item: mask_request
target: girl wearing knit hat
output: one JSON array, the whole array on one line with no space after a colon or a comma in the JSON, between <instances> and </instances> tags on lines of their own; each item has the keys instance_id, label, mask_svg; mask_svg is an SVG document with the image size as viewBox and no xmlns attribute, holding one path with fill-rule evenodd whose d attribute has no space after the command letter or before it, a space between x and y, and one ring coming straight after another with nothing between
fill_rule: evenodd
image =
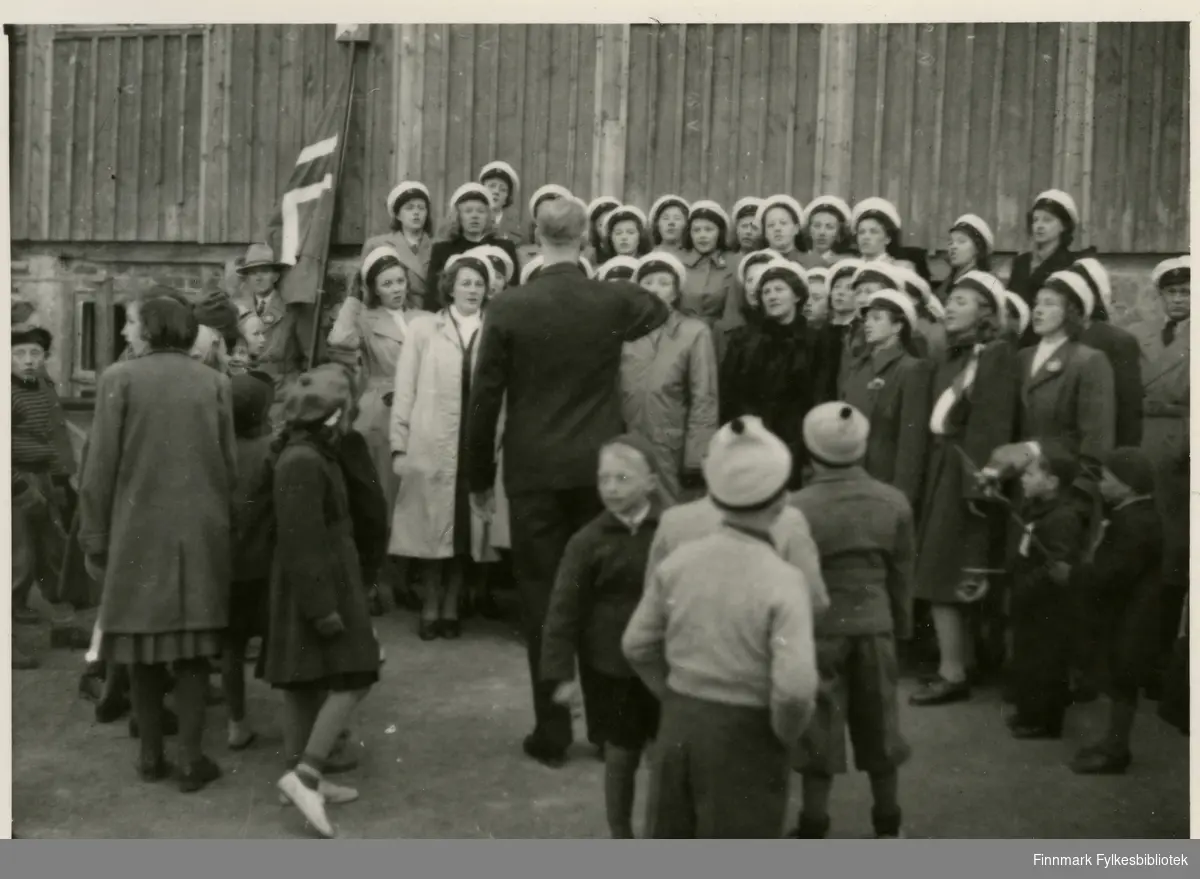
<instances>
[{"instance_id":1,"label":"girl wearing knit hat","mask_svg":"<svg viewBox=\"0 0 1200 879\"><path fill-rule=\"evenodd\" d=\"M805 256L800 249L804 216L804 207L792 197L784 194L778 194L765 199L759 207L756 220L768 247L782 258L796 263L805 267Z\"/></svg>"},{"instance_id":2,"label":"girl wearing knit hat","mask_svg":"<svg viewBox=\"0 0 1200 879\"><path fill-rule=\"evenodd\" d=\"M366 239L361 254L363 259L379 247L392 247L407 272L408 282L408 306L413 309L423 310L427 293L434 235L430 193L426 186L418 181L403 181L390 191L386 200L388 215L391 219L390 232Z\"/></svg>"},{"instance_id":3,"label":"girl wearing knit hat","mask_svg":"<svg viewBox=\"0 0 1200 879\"><path fill-rule=\"evenodd\" d=\"M758 319L761 315L759 308L759 281L768 264L777 260L778 256L773 250L766 249L747 254L739 264L736 271L737 285L733 294L727 297L725 313L714 327L714 343L719 362L723 359L731 334L739 328Z\"/></svg>"},{"instance_id":4,"label":"girl wearing knit hat","mask_svg":"<svg viewBox=\"0 0 1200 879\"><path fill-rule=\"evenodd\" d=\"M1037 293L1052 274L1067 269L1079 258L1095 252L1091 247L1082 253L1069 249L1076 236L1080 218L1074 199L1062 190L1047 190L1036 197L1026 216L1026 227L1032 246L1029 251L1018 254L1013 261L1007 287L1022 296L1032 309ZM1027 344L1037 341L1031 337L1026 337Z\"/></svg>"},{"instance_id":5,"label":"girl wearing knit hat","mask_svg":"<svg viewBox=\"0 0 1200 879\"><path fill-rule=\"evenodd\" d=\"M450 258L482 245L493 245L501 248L507 253L515 266L518 261L517 249L512 240L496 237L492 212L492 195L488 188L481 184L472 182L459 186L450 199L450 221L445 240L436 242L433 246L430 263L429 274L430 310L439 310L441 294L440 275Z\"/></svg>"},{"instance_id":6,"label":"girl wearing knit hat","mask_svg":"<svg viewBox=\"0 0 1200 879\"><path fill-rule=\"evenodd\" d=\"M869 441L863 466L870 475L899 489L914 509L919 508L926 460L932 369L930 362L915 356L916 311L907 295L894 290L882 290L871 295L864 319L864 336L868 354L852 365L846 380L843 399L863 413L870 423Z\"/></svg>"},{"instance_id":7,"label":"girl wearing knit hat","mask_svg":"<svg viewBox=\"0 0 1200 879\"><path fill-rule=\"evenodd\" d=\"M651 248L647 216L638 208L631 205L622 205L609 213L604 220L601 252L613 256L626 256L638 258L649 253Z\"/></svg>"},{"instance_id":8,"label":"girl wearing knit hat","mask_svg":"<svg viewBox=\"0 0 1200 879\"><path fill-rule=\"evenodd\" d=\"M686 315L681 307L688 271L671 253L656 251L641 259L633 280L668 303L672 311L663 327L638 340L625 343L621 360L620 382L623 418L629 430L650 439L663 499L668 506L695 497L695 492L702 487L701 465L710 440L718 425L716 358L710 328L703 320Z\"/></svg>"},{"instance_id":9,"label":"girl wearing knit hat","mask_svg":"<svg viewBox=\"0 0 1200 879\"><path fill-rule=\"evenodd\" d=\"M817 266L831 266L854 249L854 238L851 226L852 211L845 201L835 196L823 195L813 200L807 207L804 219L804 234L809 248L805 255Z\"/></svg>"},{"instance_id":10,"label":"girl wearing knit hat","mask_svg":"<svg viewBox=\"0 0 1200 879\"><path fill-rule=\"evenodd\" d=\"M946 302L947 349L931 363L933 371L930 451L920 509L915 597L931 603L940 659L937 675L909 698L912 705L937 705L969 699L967 606L978 598L977 577L964 571L987 571L999 566L992 550L1006 530L1006 518L989 504L984 489L971 476L963 458L982 468L994 449L1012 440L1016 418L1018 371L1014 349L1000 337L1005 305L1002 282L987 273L971 272L959 279Z\"/></svg>"},{"instance_id":11,"label":"girl wearing knit hat","mask_svg":"<svg viewBox=\"0 0 1200 879\"><path fill-rule=\"evenodd\" d=\"M615 210L621 206L620 200L610 196L601 196L592 200L587 207L588 225L588 245L583 254L593 265L599 265L610 259L612 255L606 252L604 245L604 231L606 218Z\"/></svg>"},{"instance_id":12,"label":"girl wearing knit hat","mask_svg":"<svg viewBox=\"0 0 1200 879\"><path fill-rule=\"evenodd\" d=\"M726 311L728 298L735 295L735 269L725 248L730 224L728 216L720 205L713 201L703 200L692 205L685 228L680 259L688 271L682 294L682 307L685 312L702 318L711 327Z\"/></svg>"},{"instance_id":13,"label":"girl wearing knit hat","mask_svg":"<svg viewBox=\"0 0 1200 879\"><path fill-rule=\"evenodd\" d=\"M743 256L757 250L763 246L762 232L757 223L757 212L762 203L762 199L749 196L740 199L734 204L731 216L732 224L728 241L729 250L739 256Z\"/></svg>"},{"instance_id":14,"label":"girl wearing knit hat","mask_svg":"<svg viewBox=\"0 0 1200 879\"><path fill-rule=\"evenodd\" d=\"M491 286L492 266L488 258L464 253L450 260L441 280L445 307L436 314L421 314L410 322L397 366L390 422L392 468L400 482L396 498L389 553L421 560L423 570L420 579L425 593L419 629L420 639L457 638L461 632L458 612L459 598L471 549L473 528L479 527L470 507L464 464L466 416L472 373L472 361L482 325L482 310ZM456 443L446 443L446 436L457 437Z\"/></svg>"},{"instance_id":15,"label":"girl wearing knit hat","mask_svg":"<svg viewBox=\"0 0 1200 879\"><path fill-rule=\"evenodd\" d=\"M649 212L647 225L651 243L656 250L671 252L677 256L684 251L684 237L691 208L688 202L678 195L668 194L656 199Z\"/></svg>"},{"instance_id":16,"label":"girl wearing knit hat","mask_svg":"<svg viewBox=\"0 0 1200 879\"><path fill-rule=\"evenodd\" d=\"M792 449L794 467L788 486L793 489L800 487L806 455L800 429L801 420L814 403L813 341L802 313L808 294L806 278L800 265L781 259L769 262L759 282L758 318L731 333L720 369L719 395L720 421L724 423L743 415L756 415Z\"/></svg>"}]
</instances>

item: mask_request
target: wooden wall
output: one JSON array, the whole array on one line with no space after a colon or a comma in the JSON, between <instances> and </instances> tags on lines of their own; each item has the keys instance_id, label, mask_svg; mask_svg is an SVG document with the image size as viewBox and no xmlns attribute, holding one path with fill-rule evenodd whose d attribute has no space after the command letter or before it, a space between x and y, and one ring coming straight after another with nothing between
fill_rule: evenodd
<instances>
[{"instance_id":1,"label":"wooden wall","mask_svg":"<svg viewBox=\"0 0 1200 879\"><path fill-rule=\"evenodd\" d=\"M1083 215L1084 241L1106 252L1178 251L1188 242L1188 36L1186 23L930 25L375 25L357 60L355 102L337 242L353 244L386 225L383 197L399 178L419 178L430 186L439 215L450 191L495 157L512 162L522 177L521 207L536 186L558 181L585 197L609 192L645 206L664 191L731 202L741 195L789 192L804 201L826 191L851 199L881 194L899 204L909 241L939 248L954 216L971 209L993 224L1001 251L1024 246L1024 213L1035 192L1054 185L1074 193ZM12 233L15 240L244 243L259 237L346 56L330 25L22 27L12 45Z\"/></svg>"}]
</instances>

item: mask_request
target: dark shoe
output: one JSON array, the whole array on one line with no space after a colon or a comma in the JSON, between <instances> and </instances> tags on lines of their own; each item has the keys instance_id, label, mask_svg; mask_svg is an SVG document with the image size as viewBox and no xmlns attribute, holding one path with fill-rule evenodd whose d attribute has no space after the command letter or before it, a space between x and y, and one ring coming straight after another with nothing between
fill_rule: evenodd
<instances>
[{"instance_id":1,"label":"dark shoe","mask_svg":"<svg viewBox=\"0 0 1200 879\"><path fill-rule=\"evenodd\" d=\"M325 761L324 770L324 774L331 775L343 774L351 771L357 768L359 764L358 758L352 755L345 753L338 749Z\"/></svg>"},{"instance_id":2,"label":"dark shoe","mask_svg":"<svg viewBox=\"0 0 1200 879\"><path fill-rule=\"evenodd\" d=\"M960 682L952 682L940 677L938 677L911 695L909 700L910 704L916 706L931 706L948 704L968 700L970 696L970 686L966 681Z\"/></svg>"},{"instance_id":3,"label":"dark shoe","mask_svg":"<svg viewBox=\"0 0 1200 879\"><path fill-rule=\"evenodd\" d=\"M560 750L549 747L537 739L534 735L530 734L523 740L523 749L526 755L551 768L559 768L565 763L565 749Z\"/></svg>"},{"instance_id":4,"label":"dark shoe","mask_svg":"<svg viewBox=\"0 0 1200 879\"><path fill-rule=\"evenodd\" d=\"M172 776L175 772L174 766L161 755L155 763L149 764L139 762L137 769L141 780L148 783L152 783L163 780Z\"/></svg>"},{"instance_id":5,"label":"dark shoe","mask_svg":"<svg viewBox=\"0 0 1200 879\"><path fill-rule=\"evenodd\" d=\"M1021 722L1015 722L1011 727L1013 738L1025 740L1056 739L1060 739L1062 734L1061 730L1042 724L1029 724Z\"/></svg>"},{"instance_id":6,"label":"dark shoe","mask_svg":"<svg viewBox=\"0 0 1200 879\"><path fill-rule=\"evenodd\" d=\"M460 638L462 632L460 620L455 619L453 620L441 620L438 629L439 633L442 638L453 640Z\"/></svg>"},{"instance_id":7,"label":"dark shoe","mask_svg":"<svg viewBox=\"0 0 1200 879\"><path fill-rule=\"evenodd\" d=\"M177 715L169 709L164 708L163 711L162 723L164 736L172 736L177 735L179 725ZM135 716L131 716L129 722L129 736L134 739L138 739L140 735L139 725Z\"/></svg>"},{"instance_id":8,"label":"dark shoe","mask_svg":"<svg viewBox=\"0 0 1200 879\"><path fill-rule=\"evenodd\" d=\"M872 815L873 828L877 839L899 839L902 835L902 813L898 811L891 813L881 813L872 808Z\"/></svg>"},{"instance_id":9,"label":"dark shoe","mask_svg":"<svg viewBox=\"0 0 1200 879\"><path fill-rule=\"evenodd\" d=\"M439 621L435 620L426 620L422 619L419 624L418 631L419 638L423 641L431 641L437 639L441 635Z\"/></svg>"},{"instance_id":10,"label":"dark shoe","mask_svg":"<svg viewBox=\"0 0 1200 879\"><path fill-rule=\"evenodd\" d=\"M827 815L819 819L811 818L801 814L798 819L797 827L787 834L785 838L792 839L824 839L828 834L831 822Z\"/></svg>"},{"instance_id":11,"label":"dark shoe","mask_svg":"<svg viewBox=\"0 0 1200 879\"><path fill-rule=\"evenodd\" d=\"M102 699L96 703L94 711L96 722L103 724L113 723L126 715L131 709L131 705L128 699L124 697L118 696L106 700ZM130 724L130 734L132 738L137 738L135 721L131 719Z\"/></svg>"},{"instance_id":12,"label":"dark shoe","mask_svg":"<svg viewBox=\"0 0 1200 879\"><path fill-rule=\"evenodd\" d=\"M94 703L98 703L102 699L104 684L103 678L92 674L85 673L79 678L78 693L80 697Z\"/></svg>"},{"instance_id":13,"label":"dark shoe","mask_svg":"<svg viewBox=\"0 0 1200 879\"><path fill-rule=\"evenodd\" d=\"M481 616L490 620L500 619L503 614L502 609L490 592L482 596L477 603L477 609Z\"/></svg>"},{"instance_id":14,"label":"dark shoe","mask_svg":"<svg viewBox=\"0 0 1200 879\"><path fill-rule=\"evenodd\" d=\"M1117 753L1101 748L1081 750L1069 764L1070 769L1076 774L1087 775L1114 775L1123 774L1131 764L1131 756L1130 752Z\"/></svg>"},{"instance_id":15,"label":"dark shoe","mask_svg":"<svg viewBox=\"0 0 1200 879\"><path fill-rule=\"evenodd\" d=\"M190 793L198 791L221 777L221 771L218 765L209 758L205 756L194 763L186 770L179 773L179 790L184 793Z\"/></svg>"}]
</instances>

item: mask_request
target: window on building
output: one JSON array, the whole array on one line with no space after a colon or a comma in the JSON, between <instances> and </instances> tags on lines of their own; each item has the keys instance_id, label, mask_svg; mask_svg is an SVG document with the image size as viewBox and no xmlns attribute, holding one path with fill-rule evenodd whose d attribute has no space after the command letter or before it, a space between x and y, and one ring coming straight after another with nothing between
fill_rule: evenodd
<instances>
[{"instance_id":1,"label":"window on building","mask_svg":"<svg viewBox=\"0 0 1200 879\"><path fill-rule=\"evenodd\" d=\"M118 302L112 305L112 316L109 325L111 333L108 339L100 339L101 323L98 304L91 297L82 297L76 303L76 318L74 372L77 379L94 379L98 365L101 361L102 345L107 345L110 353L108 363L117 362L127 346L122 331L126 318L125 304Z\"/></svg>"}]
</instances>

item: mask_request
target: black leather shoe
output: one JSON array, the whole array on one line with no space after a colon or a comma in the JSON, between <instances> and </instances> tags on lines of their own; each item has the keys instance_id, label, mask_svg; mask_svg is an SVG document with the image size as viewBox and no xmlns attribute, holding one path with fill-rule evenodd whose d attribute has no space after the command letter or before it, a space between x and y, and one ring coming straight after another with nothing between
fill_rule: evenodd
<instances>
[{"instance_id":1,"label":"black leather shoe","mask_svg":"<svg viewBox=\"0 0 1200 879\"><path fill-rule=\"evenodd\" d=\"M462 631L460 620L455 619L453 620L442 620L439 625L439 632L441 637L446 639L453 640L460 638Z\"/></svg>"},{"instance_id":2,"label":"black leather shoe","mask_svg":"<svg viewBox=\"0 0 1200 879\"><path fill-rule=\"evenodd\" d=\"M909 701L912 706L931 706L947 704L968 700L970 696L970 686L966 681L960 682L954 682L938 677L911 695Z\"/></svg>"},{"instance_id":3,"label":"black leather shoe","mask_svg":"<svg viewBox=\"0 0 1200 879\"><path fill-rule=\"evenodd\" d=\"M831 822L828 816L817 819L806 817L802 813L799 817L797 827L788 833L785 838L792 839L824 839L828 834Z\"/></svg>"},{"instance_id":4,"label":"black leather shoe","mask_svg":"<svg viewBox=\"0 0 1200 879\"><path fill-rule=\"evenodd\" d=\"M435 620L421 620L418 629L418 636L423 641L431 641L440 637L440 630L439 621Z\"/></svg>"},{"instance_id":5,"label":"black leather shoe","mask_svg":"<svg viewBox=\"0 0 1200 879\"><path fill-rule=\"evenodd\" d=\"M217 764L206 756L201 758L179 774L179 787L181 792L186 793L196 792L221 777L221 771Z\"/></svg>"},{"instance_id":6,"label":"black leather shoe","mask_svg":"<svg viewBox=\"0 0 1200 879\"><path fill-rule=\"evenodd\" d=\"M175 774L175 767L161 755L155 763L139 763L137 767L139 775L142 781L149 783L157 782L170 777Z\"/></svg>"},{"instance_id":7,"label":"black leather shoe","mask_svg":"<svg viewBox=\"0 0 1200 879\"><path fill-rule=\"evenodd\" d=\"M565 749L561 750L551 748L540 741L531 733L523 740L523 749L526 755L551 768L559 768L565 763Z\"/></svg>"}]
</instances>

